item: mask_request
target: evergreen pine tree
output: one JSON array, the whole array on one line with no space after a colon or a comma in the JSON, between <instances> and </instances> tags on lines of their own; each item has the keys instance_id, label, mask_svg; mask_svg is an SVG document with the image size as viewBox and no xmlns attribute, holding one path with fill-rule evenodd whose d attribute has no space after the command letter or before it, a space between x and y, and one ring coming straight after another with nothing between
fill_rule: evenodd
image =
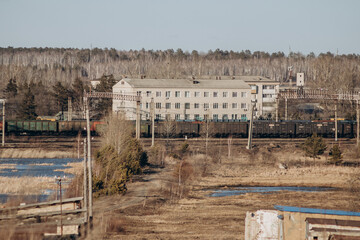
<instances>
[{"instance_id":1,"label":"evergreen pine tree","mask_svg":"<svg viewBox=\"0 0 360 240\"><path fill-rule=\"evenodd\" d=\"M342 161L342 153L338 145L334 145L330 150L329 154L330 156L330 158L329 163L337 165L341 163Z\"/></svg>"},{"instance_id":2,"label":"evergreen pine tree","mask_svg":"<svg viewBox=\"0 0 360 240\"><path fill-rule=\"evenodd\" d=\"M323 154L327 147L322 137L317 136L317 135L315 132L312 136L307 138L304 143L302 147L305 152L306 156L313 158L313 159L315 163L315 159L319 157L317 156Z\"/></svg>"},{"instance_id":3,"label":"evergreen pine tree","mask_svg":"<svg viewBox=\"0 0 360 240\"><path fill-rule=\"evenodd\" d=\"M29 86L25 92L22 103L19 109L18 114L19 117L24 120L35 120L37 116L35 109L36 109L35 98Z\"/></svg>"}]
</instances>

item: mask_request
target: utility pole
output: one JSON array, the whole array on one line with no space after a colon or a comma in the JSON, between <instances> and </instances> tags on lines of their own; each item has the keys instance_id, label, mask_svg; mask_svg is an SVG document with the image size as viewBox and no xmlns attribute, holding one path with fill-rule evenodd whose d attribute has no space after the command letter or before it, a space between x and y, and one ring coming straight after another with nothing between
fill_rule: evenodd
<instances>
[{"instance_id":1,"label":"utility pole","mask_svg":"<svg viewBox=\"0 0 360 240\"><path fill-rule=\"evenodd\" d=\"M5 99L0 99L0 101L2 104L2 147L6 146L5 145Z\"/></svg>"},{"instance_id":2,"label":"utility pole","mask_svg":"<svg viewBox=\"0 0 360 240\"><path fill-rule=\"evenodd\" d=\"M360 129L360 123L359 125L360 115L359 102L357 99L356 104L356 112L357 116L356 114L357 131L357 145L359 148L360 140L360 135L359 137Z\"/></svg>"},{"instance_id":3,"label":"utility pole","mask_svg":"<svg viewBox=\"0 0 360 240\"><path fill-rule=\"evenodd\" d=\"M88 187L89 191L89 195L88 204L89 205L88 210L88 214L90 226L91 228L92 222L92 216L93 218L92 211L92 171L91 152L91 135L90 128L89 109L89 104L88 99L89 98L85 97L85 109L86 113L87 127L86 126L87 132L87 145L88 151L87 149L88 168L88 181L89 185Z\"/></svg>"},{"instance_id":4,"label":"utility pole","mask_svg":"<svg viewBox=\"0 0 360 240\"><path fill-rule=\"evenodd\" d=\"M152 96L151 101L151 103L150 107L151 113L152 129L152 143L151 145L153 148L154 144L154 134L155 130L154 132L155 122L155 112L154 99Z\"/></svg>"},{"instance_id":5,"label":"utility pole","mask_svg":"<svg viewBox=\"0 0 360 240\"><path fill-rule=\"evenodd\" d=\"M288 119L288 100L289 99L285 98L285 121L289 120Z\"/></svg>"},{"instance_id":6,"label":"utility pole","mask_svg":"<svg viewBox=\"0 0 360 240\"><path fill-rule=\"evenodd\" d=\"M256 102L252 103L251 104L251 114L249 127L248 136L248 144L246 148L250 150L251 148L252 150L252 141L253 125L253 113Z\"/></svg>"},{"instance_id":7,"label":"utility pole","mask_svg":"<svg viewBox=\"0 0 360 240\"><path fill-rule=\"evenodd\" d=\"M61 236L63 235L63 231L62 216L62 186L61 184L62 178L58 176L55 180L56 180L59 186L60 190L60 195L59 193L60 197L60 222Z\"/></svg>"},{"instance_id":8,"label":"utility pole","mask_svg":"<svg viewBox=\"0 0 360 240\"><path fill-rule=\"evenodd\" d=\"M67 117L68 121L72 121L72 101L71 97L68 97L68 119Z\"/></svg>"},{"instance_id":9,"label":"utility pole","mask_svg":"<svg viewBox=\"0 0 360 240\"><path fill-rule=\"evenodd\" d=\"M335 141L339 140L338 139L338 126L337 121L338 123L337 118L337 102L335 102Z\"/></svg>"},{"instance_id":10,"label":"utility pole","mask_svg":"<svg viewBox=\"0 0 360 240\"><path fill-rule=\"evenodd\" d=\"M84 214L84 218L87 223L88 221L88 214L87 197L88 193L87 184L87 157L86 140L85 138L83 142L84 146L84 160L83 165L84 169L83 174L84 174L83 181L83 188L84 204L83 208L87 209L86 210Z\"/></svg>"},{"instance_id":11,"label":"utility pole","mask_svg":"<svg viewBox=\"0 0 360 240\"><path fill-rule=\"evenodd\" d=\"M136 139L140 139L141 121L140 123L141 120L140 113L140 101L136 101Z\"/></svg>"},{"instance_id":12,"label":"utility pole","mask_svg":"<svg viewBox=\"0 0 360 240\"><path fill-rule=\"evenodd\" d=\"M276 119L276 122L280 121L279 120L279 98L276 98L276 117L275 115Z\"/></svg>"}]
</instances>

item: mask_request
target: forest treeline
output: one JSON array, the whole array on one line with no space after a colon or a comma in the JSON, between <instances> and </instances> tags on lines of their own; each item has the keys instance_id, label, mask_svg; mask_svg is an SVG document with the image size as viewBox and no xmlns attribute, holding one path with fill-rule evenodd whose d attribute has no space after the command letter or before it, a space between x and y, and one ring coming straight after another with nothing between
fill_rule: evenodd
<instances>
[{"instance_id":1,"label":"forest treeline","mask_svg":"<svg viewBox=\"0 0 360 240\"><path fill-rule=\"evenodd\" d=\"M301 72L305 73L306 85L310 87L337 90L351 91L360 86L360 54L337 55L329 52L316 55L312 53L305 55L299 52L292 52L287 55L282 52L269 53L260 51L252 52L248 50L240 51L226 51L218 49L205 53L196 51L188 52L180 49L156 50L137 50L121 51L114 49L101 49L97 48L89 49L57 48L0 48L0 87L3 98L10 93L5 91L10 86L11 91L12 84L16 83L21 96L27 96L28 100L37 102L35 110L38 115L51 114L66 107L53 90L57 89L63 91L62 98L69 97L72 93L81 91L84 86L78 87L80 79L86 87L91 79L97 79L111 75L117 77L126 76L130 78L138 78L146 74L146 78L178 78L218 76L259 75L283 82L288 76L288 67L293 65L293 73ZM35 97L33 101L28 90L29 85ZM15 102L24 101L17 97ZM41 97L37 97L40 93Z\"/></svg>"}]
</instances>

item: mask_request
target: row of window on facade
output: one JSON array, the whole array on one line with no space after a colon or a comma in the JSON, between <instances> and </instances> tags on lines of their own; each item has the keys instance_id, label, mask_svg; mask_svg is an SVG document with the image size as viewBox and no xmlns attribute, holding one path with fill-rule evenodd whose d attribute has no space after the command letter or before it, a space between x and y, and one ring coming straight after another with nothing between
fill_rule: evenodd
<instances>
[{"instance_id":1,"label":"row of window on facade","mask_svg":"<svg viewBox=\"0 0 360 240\"><path fill-rule=\"evenodd\" d=\"M212 107L214 109L219 109L219 105L220 106L224 109L228 109L229 107L229 103L224 103L220 104L218 103L214 103L213 102ZM194 103L193 106L194 109L198 109L202 106L205 109L210 109L210 105L211 106L209 103L204 103L202 104L198 103ZM161 109L162 107L162 103L158 102L154 104L156 109ZM165 109L171 109L172 107L172 103L165 103ZM238 103L231 103L231 108L236 109L238 108ZM189 103L185 103L184 106L185 109L191 109L191 104ZM241 103L240 106L241 109L247 109L247 104L245 103ZM181 104L179 103L175 103L174 105L175 109L179 109L181 108ZM146 102L145 106L147 110L148 109L150 108L150 103Z\"/></svg>"},{"instance_id":2,"label":"row of window on facade","mask_svg":"<svg viewBox=\"0 0 360 240\"><path fill-rule=\"evenodd\" d=\"M206 97L210 97L210 92L206 91L204 92L194 91L196 92L184 91L174 91L174 97L181 97L183 92L183 96L186 98L190 98L193 93L194 98L195 97L202 97L200 96ZM220 93L215 91L213 92L212 93L212 97L221 97L219 96L225 97L229 97L229 92L225 91L220 95ZM165 97L168 98L172 97L173 96L171 91L165 91ZM156 91L155 94L156 97L162 97L162 91ZM240 94L241 98L246 98L247 96L247 92L241 92ZM152 97L152 92L150 91L146 91L146 96L148 97ZM232 92L231 95L233 97L238 97L238 92ZM141 91L137 91L137 95L141 95Z\"/></svg>"},{"instance_id":3,"label":"row of window on facade","mask_svg":"<svg viewBox=\"0 0 360 240\"><path fill-rule=\"evenodd\" d=\"M248 119L247 118L246 114L241 114L239 119L238 117L238 114L230 114L232 115L227 114L223 114L221 115L217 114L213 114L211 119L208 114L201 115L199 114L189 115L191 114L180 115L182 114L174 114L173 118L172 118L171 114L166 114L164 115L160 114L156 114L155 116L156 120L169 120L173 119L177 120L184 120L182 119L189 120L205 120L209 119L218 120L230 120L228 119L235 120L241 120L245 121ZM149 114L146 114L146 117L149 118Z\"/></svg>"}]
</instances>

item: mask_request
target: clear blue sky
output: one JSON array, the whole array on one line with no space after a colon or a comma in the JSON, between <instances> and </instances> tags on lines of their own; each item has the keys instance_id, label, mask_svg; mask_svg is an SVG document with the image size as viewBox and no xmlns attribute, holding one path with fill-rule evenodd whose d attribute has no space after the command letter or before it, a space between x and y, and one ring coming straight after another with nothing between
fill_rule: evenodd
<instances>
[{"instance_id":1,"label":"clear blue sky","mask_svg":"<svg viewBox=\"0 0 360 240\"><path fill-rule=\"evenodd\" d=\"M360 0L217 0L65 0L0 0L0 47L55 47L88 48L92 47L107 48L115 48L119 50L144 49L160 50L181 48L188 51L196 50L204 52L217 49L240 51L248 49L252 51L257 50L271 52L282 51L287 55L290 47L292 51L306 54L310 52L320 53L329 51L335 53L344 54L353 53L360 54Z\"/></svg>"}]
</instances>

